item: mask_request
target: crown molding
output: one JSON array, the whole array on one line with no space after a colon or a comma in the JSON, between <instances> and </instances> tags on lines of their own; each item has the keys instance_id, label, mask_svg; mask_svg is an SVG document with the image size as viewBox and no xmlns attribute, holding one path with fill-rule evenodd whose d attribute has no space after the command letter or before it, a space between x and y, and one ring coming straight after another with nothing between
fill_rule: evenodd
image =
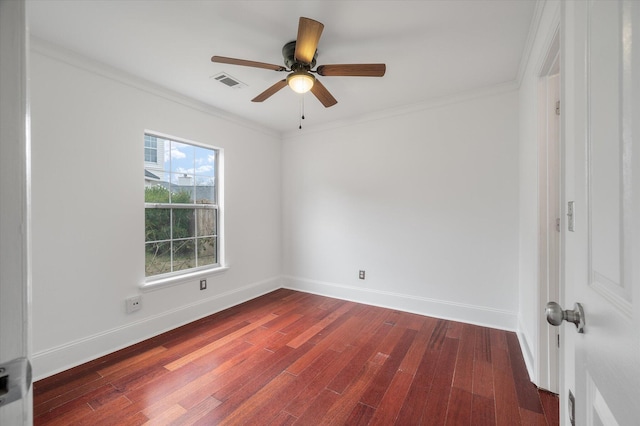
<instances>
[{"instance_id":1,"label":"crown molding","mask_svg":"<svg viewBox=\"0 0 640 426\"><path fill-rule=\"evenodd\" d=\"M271 137L282 138L281 133L270 128L261 125L176 92L163 86L156 84L75 52L32 35L30 39L30 51L50 58L128 86L168 100L189 108L202 112L251 130L257 131Z\"/></svg>"},{"instance_id":2,"label":"crown molding","mask_svg":"<svg viewBox=\"0 0 640 426\"><path fill-rule=\"evenodd\" d=\"M519 87L516 81L509 82L473 90L466 91L451 95L430 99L422 102L396 107L375 112L368 114L335 121L325 124L307 127L300 130L294 130L286 132L282 135L283 141L296 139L303 135L315 133L320 133L361 124L373 121L377 121L427 110L483 98L495 96L510 92L517 91Z\"/></svg>"},{"instance_id":3,"label":"crown molding","mask_svg":"<svg viewBox=\"0 0 640 426\"><path fill-rule=\"evenodd\" d=\"M542 17L545 7L548 3L547 0L537 0L534 9L534 14L530 23L529 29L527 37L520 61L520 62L516 79L517 86L520 87L530 60L531 54L539 29Z\"/></svg>"}]
</instances>

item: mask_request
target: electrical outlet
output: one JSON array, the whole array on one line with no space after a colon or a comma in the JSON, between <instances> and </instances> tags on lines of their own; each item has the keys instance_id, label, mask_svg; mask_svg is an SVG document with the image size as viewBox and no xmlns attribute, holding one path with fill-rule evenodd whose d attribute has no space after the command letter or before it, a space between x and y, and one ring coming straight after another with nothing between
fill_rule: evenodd
<instances>
[{"instance_id":1,"label":"electrical outlet","mask_svg":"<svg viewBox=\"0 0 640 426\"><path fill-rule=\"evenodd\" d=\"M207 286L207 282L206 279L201 279L200 282L200 290L206 290Z\"/></svg>"},{"instance_id":2,"label":"electrical outlet","mask_svg":"<svg viewBox=\"0 0 640 426\"><path fill-rule=\"evenodd\" d=\"M137 311L141 309L141 296L139 295L128 298L125 300L126 304L126 311L127 313L131 313Z\"/></svg>"},{"instance_id":3,"label":"electrical outlet","mask_svg":"<svg viewBox=\"0 0 640 426\"><path fill-rule=\"evenodd\" d=\"M365 272L364 270L360 270L359 273L359 279L364 280L365 278Z\"/></svg>"}]
</instances>

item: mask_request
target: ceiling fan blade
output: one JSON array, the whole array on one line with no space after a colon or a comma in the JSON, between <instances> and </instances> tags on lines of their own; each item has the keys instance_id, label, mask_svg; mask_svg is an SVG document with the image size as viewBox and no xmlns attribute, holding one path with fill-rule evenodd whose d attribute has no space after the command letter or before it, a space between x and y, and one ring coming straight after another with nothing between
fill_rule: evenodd
<instances>
[{"instance_id":1,"label":"ceiling fan blade","mask_svg":"<svg viewBox=\"0 0 640 426\"><path fill-rule=\"evenodd\" d=\"M314 58L318 43L324 27L323 24L310 18L300 17L297 37L296 42L296 47L294 56L297 61L307 64L311 64Z\"/></svg>"},{"instance_id":2,"label":"ceiling fan blade","mask_svg":"<svg viewBox=\"0 0 640 426\"><path fill-rule=\"evenodd\" d=\"M322 65L317 67L317 74L324 76L349 76L372 77L383 77L386 71L386 64L335 64L333 65Z\"/></svg>"},{"instance_id":3,"label":"ceiling fan blade","mask_svg":"<svg viewBox=\"0 0 640 426\"><path fill-rule=\"evenodd\" d=\"M252 98L252 102L262 102L264 101L280 90L286 86L287 86L287 82L286 79L284 79L276 83L260 94L253 99Z\"/></svg>"},{"instance_id":4,"label":"ceiling fan blade","mask_svg":"<svg viewBox=\"0 0 640 426\"><path fill-rule=\"evenodd\" d=\"M238 59L226 57L218 56L213 56L211 59L212 62L221 63L244 66L260 68L269 69L277 71L284 71L287 69L282 66L260 62Z\"/></svg>"},{"instance_id":5,"label":"ceiling fan blade","mask_svg":"<svg viewBox=\"0 0 640 426\"><path fill-rule=\"evenodd\" d=\"M312 86L311 91L324 106L328 108L336 104L337 101L320 81L316 78L314 85Z\"/></svg>"}]
</instances>

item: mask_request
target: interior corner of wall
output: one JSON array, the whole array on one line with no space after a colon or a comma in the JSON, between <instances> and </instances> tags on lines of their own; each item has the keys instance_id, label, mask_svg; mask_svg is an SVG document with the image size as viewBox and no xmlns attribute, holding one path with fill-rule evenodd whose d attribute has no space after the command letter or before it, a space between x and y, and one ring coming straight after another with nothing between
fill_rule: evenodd
<instances>
[{"instance_id":1,"label":"interior corner of wall","mask_svg":"<svg viewBox=\"0 0 640 426\"><path fill-rule=\"evenodd\" d=\"M533 355L535 353L531 344L529 337L525 331L523 325L521 316L518 320L518 326L517 335L525 363L530 379L533 383L537 385L538 381L536 372L535 371L535 365L536 367L535 359Z\"/></svg>"}]
</instances>

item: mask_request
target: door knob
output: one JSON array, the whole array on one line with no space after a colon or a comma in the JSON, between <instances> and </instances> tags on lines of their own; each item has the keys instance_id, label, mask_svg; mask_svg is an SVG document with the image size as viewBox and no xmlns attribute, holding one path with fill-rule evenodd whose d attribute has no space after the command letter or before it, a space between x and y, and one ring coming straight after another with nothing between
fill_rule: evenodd
<instances>
[{"instance_id":1,"label":"door knob","mask_svg":"<svg viewBox=\"0 0 640 426\"><path fill-rule=\"evenodd\" d=\"M579 303L575 303L573 310L563 310L561 306L555 302L548 302L545 311L548 323L554 326L559 326L564 321L572 322L576 325L578 333L584 333L585 320L583 306Z\"/></svg>"}]
</instances>

